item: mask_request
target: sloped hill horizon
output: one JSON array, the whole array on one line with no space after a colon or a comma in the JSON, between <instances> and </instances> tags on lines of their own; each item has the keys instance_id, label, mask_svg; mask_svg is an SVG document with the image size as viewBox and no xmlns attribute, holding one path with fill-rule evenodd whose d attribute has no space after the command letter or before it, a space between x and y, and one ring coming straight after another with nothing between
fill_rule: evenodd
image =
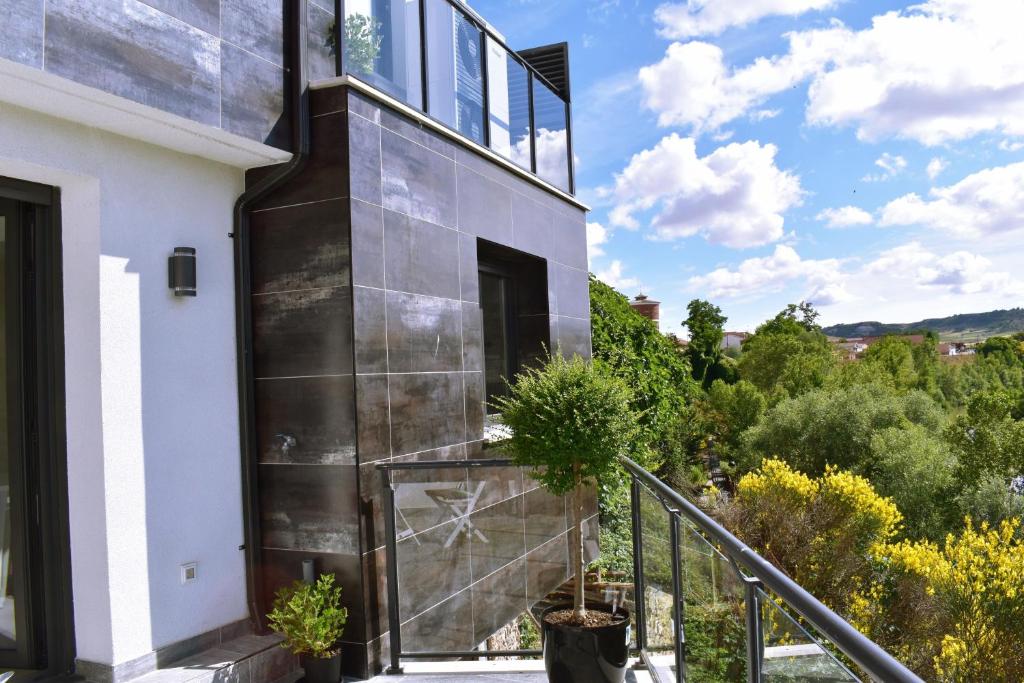
<instances>
[{"instance_id":1,"label":"sloped hill horizon","mask_svg":"<svg viewBox=\"0 0 1024 683\"><path fill-rule=\"evenodd\" d=\"M1024 330L1024 308L1013 308L977 313L958 314L941 318L932 318L910 323L884 323L877 321L867 321L837 324L823 328L824 333L833 337L845 338L927 331L934 331L944 340L959 341L984 340L988 337L1009 334Z\"/></svg>"}]
</instances>

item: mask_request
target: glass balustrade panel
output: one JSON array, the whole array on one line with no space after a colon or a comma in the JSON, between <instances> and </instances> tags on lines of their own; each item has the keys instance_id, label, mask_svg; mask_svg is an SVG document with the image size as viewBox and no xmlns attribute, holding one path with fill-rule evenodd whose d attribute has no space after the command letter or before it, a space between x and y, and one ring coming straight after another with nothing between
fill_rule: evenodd
<instances>
[{"instance_id":1,"label":"glass balustrade panel","mask_svg":"<svg viewBox=\"0 0 1024 683\"><path fill-rule=\"evenodd\" d=\"M345 19L341 37L344 50L344 66L345 70L380 90L422 111L422 72L420 42L420 16L418 0L345 0Z\"/></svg>"},{"instance_id":2,"label":"glass balustrade panel","mask_svg":"<svg viewBox=\"0 0 1024 683\"><path fill-rule=\"evenodd\" d=\"M428 114L479 144L485 144L483 49L483 33L468 16L444 0L426 0L426 34L428 78Z\"/></svg>"},{"instance_id":3,"label":"glass balustrade panel","mask_svg":"<svg viewBox=\"0 0 1024 683\"><path fill-rule=\"evenodd\" d=\"M487 38L487 58L490 146L496 152L527 170L531 170L531 132L529 106L529 79L527 69L516 58L497 42Z\"/></svg>"},{"instance_id":4,"label":"glass balustrade panel","mask_svg":"<svg viewBox=\"0 0 1024 683\"><path fill-rule=\"evenodd\" d=\"M565 102L549 87L538 78L533 78L535 156L536 174L553 185L567 192L570 191L569 172L567 107Z\"/></svg>"},{"instance_id":5,"label":"glass balustrade panel","mask_svg":"<svg viewBox=\"0 0 1024 683\"><path fill-rule=\"evenodd\" d=\"M823 642L811 634L811 627L802 624L776 601L763 591L758 590L762 610L763 638L762 680L766 683L849 683L861 680L836 658Z\"/></svg>"}]
</instances>

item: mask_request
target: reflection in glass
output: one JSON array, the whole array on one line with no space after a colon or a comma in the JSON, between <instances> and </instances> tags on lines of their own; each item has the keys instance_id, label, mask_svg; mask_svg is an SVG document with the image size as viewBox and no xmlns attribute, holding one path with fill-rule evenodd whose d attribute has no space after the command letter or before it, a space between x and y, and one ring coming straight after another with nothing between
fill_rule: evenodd
<instances>
[{"instance_id":1,"label":"reflection in glass","mask_svg":"<svg viewBox=\"0 0 1024 683\"><path fill-rule=\"evenodd\" d=\"M9 434L8 414L7 333L8 326L7 313L8 246L6 217L0 214L0 649L14 649L16 645L14 586L13 576L15 569L12 565L10 485L11 445Z\"/></svg>"},{"instance_id":2,"label":"reflection in glass","mask_svg":"<svg viewBox=\"0 0 1024 683\"><path fill-rule=\"evenodd\" d=\"M484 145L484 79L482 61L482 33L463 13L457 10L445 0L427 0L426 18L429 114L474 141Z\"/></svg>"},{"instance_id":3,"label":"reflection in glass","mask_svg":"<svg viewBox=\"0 0 1024 683\"><path fill-rule=\"evenodd\" d=\"M419 4L416 0L346 0L344 32L343 38L345 69L383 91L417 108L422 108L422 88L420 56Z\"/></svg>"},{"instance_id":4,"label":"reflection in glass","mask_svg":"<svg viewBox=\"0 0 1024 683\"><path fill-rule=\"evenodd\" d=\"M567 110L565 102L550 88L535 77L533 81L534 112L536 155L536 174L557 187L568 192L570 189L567 138Z\"/></svg>"},{"instance_id":5,"label":"reflection in glass","mask_svg":"<svg viewBox=\"0 0 1024 683\"><path fill-rule=\"evenodd\" d=\"M512 378L512 351L510 347L509 312L510 279L486 272L479 272L480 292L480 307L482 315L484 346L484 361L487 409L489 413L496 412L492 404L495 399L507 393L506 379Z\"/></svg>"},{"instance_id":6,"label":"reflection in glass","mask_svg":"<svg viewBox=\"0 0 1024 683\"><path fill-rule=\"evenodd\" d=\"M509 54L501 45L488 38L487 42L488 100L490 108L490 145L493 150L527 169L531 169L529 99L529 82L526 68Z\"/></svg>"},{"instance_id":7,"label":"reflection in glass","mask_svg":"<svg viewBox=\"0 0 1024 683\"><path fill-rule=\"evenodd\" d=\"M794 681L829 681L838 683L855 682L860 680L842 664L804 627L766 593L758 589L758 596L761 604L764 635L764 648L761 679L767 683L778 683Z\"/></svg>"}]
</instances>

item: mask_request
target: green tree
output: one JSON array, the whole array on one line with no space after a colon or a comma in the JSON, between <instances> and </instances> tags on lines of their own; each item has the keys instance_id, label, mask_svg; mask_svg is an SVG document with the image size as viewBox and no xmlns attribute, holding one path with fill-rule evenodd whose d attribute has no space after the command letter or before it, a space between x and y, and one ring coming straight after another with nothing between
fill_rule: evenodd
<instances>
[{"instance_id":1,"label":"green tree","mask_svg":"<svg viewBox=\"0 0 1024 683\"><path fill-rule=\"evenodd\" d=\"M690 331L690 341L686 349L691 365L693 376L706 390L714 380L720 378L722 355L721 345L724 337L724 325L727 319L721 312L720 308L704 300L694 299L688 305L688 318L682 322Z\"/></svg>"},{"instance_id":2,"label":"green tree","mask_svg":"<svg viewBox=\"0 0 1024 683\"><path fill-rule=\"evenodd\" d=\"M705 410L719 439L719 445L728 451L723 455L728 455L741 446L741 437L744 432L758 422L766 410L768 402L763 393L752 383L742 380L734 384L729 384L717 379L709 390L705 404Z\"/></svg>"},{"instance_id":3,"label":"green tree","mask_svg":"<svg viewBox=\"0 0 1024 683\"><path fill-rule=\"evenodd\" d=\"M890 377L894 386L900 389L908 389L917 386L918 377L915 367L914 355L910 341L903 337L890 335L871 345L864 354L863 362L876 368Z\"/></svg>"},{"instance_id":4,"label":"green tree","mask_svg":"<svg viewBox=\"0 0 1024 683\"><path fill-rule=\"evenodd\" d=\"M1014 419L1013 413L1020 400L1010 392L981 392L970 399L965 415L960 416L946 429L946 436L959 460L959 478L968 487L974 485L987 474L996 475L1005 480L1024 473L1024 422Z\"/></svg>"},{"instance_id":5,"label":"green tree","mask_svg":"<svg viewBox=\"0 0 1024 683\"><path fill-rule=\"evenodd\" d=\"M853 471L871 478L877 470L876 454L872 447L872 438L887 427L905 429L914 424L921 425L928 433L939 434L945 421L944 413L935 401L922 392L899 393L883 385L863 384L845 388L817 389L782 402L767 411L761 420L743 435L745 466L755 466L762 457L780 457L798 469L812 476L820 475L829 464Z\"/></svg>"},{"instance_id":6,"label":"green tree","mask_svg":"<svg viewBox=\"0 0 1024 683\"><path fill-rule=\"evenodd\" d=\"M738 363L739 377L750 382L769 395L780 389L790 396L795 396L815 388L823 386L836 365L835 353L822 333L805 330L801 327L787 332L767 332L761 329L744 343L744 352Z\"/></svg>"},{"instance_id":7,"label":"green tree","mask_svg":"<svg viewBox=\"0 0 1024 683\"><path fill-rule=\"evenodd\" d=\"M771 319L762 324L755 332L760 333L774 333L795 334L801 331L812 332L821 332L821 327L816 323L820 314L810 302L802 302L798 304L788 304L786 308Z\"/></svg>"},{"instance_id":8,"label":"green tree","mask_svg":"<svg viewBox=\"0 0 1024 683\"><path fill-rule=\"evenodd\" d=\"M1002 359L1005 363L1021 362L1024 357L1024 342L1012 337L995 336L987 339L977 348L977 352L984 357L997 357Z\"/></svg>"}]
</instances>

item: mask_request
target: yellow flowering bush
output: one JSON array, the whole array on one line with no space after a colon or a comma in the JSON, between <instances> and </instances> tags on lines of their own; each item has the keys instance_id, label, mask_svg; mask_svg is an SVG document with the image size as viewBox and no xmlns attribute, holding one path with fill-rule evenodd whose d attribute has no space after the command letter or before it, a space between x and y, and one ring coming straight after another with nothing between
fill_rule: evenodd
<instances>
[{"instance_id":1,"label":"yellow flowering bush","mask_svg":"<svg viewBox=\"0 0 1024 683\"><path fill-rule=\"evenodd\" d=\"M1018 534L1019 520L1004 521L996 528L990 528L986 522L976 527L969 518L960 535L948 535L942 548L933 543L904 541L876 548L877 559L884 570L882 581L889 591L878 600L888 606L889 629L902 635L900 648L911 663L929 678L944 682L971 683L1024 680L1024 544Z\"/></svg>"}]
</instances>

